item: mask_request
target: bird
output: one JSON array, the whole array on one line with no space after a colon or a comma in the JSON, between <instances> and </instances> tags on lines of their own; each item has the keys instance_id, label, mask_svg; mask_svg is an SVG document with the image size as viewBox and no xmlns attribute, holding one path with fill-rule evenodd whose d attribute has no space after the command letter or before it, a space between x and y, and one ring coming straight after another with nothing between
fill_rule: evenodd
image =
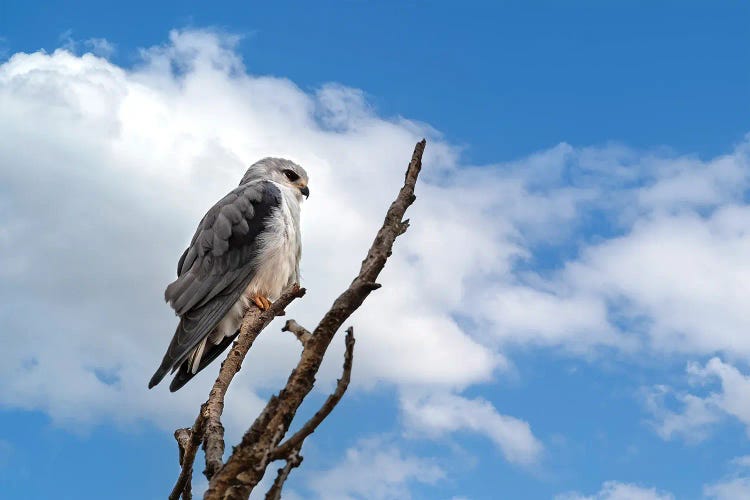
<instances>
[{"instance_id":1,"label":"bird","mask_svg":"<svg viewBox=\"0 0 750 500\"><path fill-rule=\"evenodd\" d=\"M148 384L149 390L160 383L168 371L177 372L169 386L171 392L177 391L225 350L237 336L244 314L253 305L266 311L288 285L299 282L301 250L300 213L303 201L309 197L308 174L301 166L287 159L267 157L250 166L237 186L210 208L201 220L189 245L177 263L177 279L166 287L164 298L180 319L161 363Z\"/></svg>"}]
</instances>

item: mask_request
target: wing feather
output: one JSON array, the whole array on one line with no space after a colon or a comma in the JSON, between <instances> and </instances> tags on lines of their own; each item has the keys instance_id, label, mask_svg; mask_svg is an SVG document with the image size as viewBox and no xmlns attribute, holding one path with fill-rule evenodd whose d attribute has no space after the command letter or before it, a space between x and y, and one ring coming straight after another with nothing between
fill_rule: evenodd
<instances>
[{"instance_id":1,"label":"wing feather","mask_svg":"<svg viewBox=\"0 0 750 500\"><path fill-rule=\"evenodd\" d=\"M178 264L178 278L165 289L165 299L180 317L180 321L160 367L151 380L149 387L156 385L170 369L183 362L193 349L211 332L240 297L254 276L257 265L256 258L260 243L259 237L266 228L268 216L281 205L281 194L277 186L268 181L255 181L237 187L213 206L201 220L189 246L182 255Z\"/></svg>"}]
</instances>

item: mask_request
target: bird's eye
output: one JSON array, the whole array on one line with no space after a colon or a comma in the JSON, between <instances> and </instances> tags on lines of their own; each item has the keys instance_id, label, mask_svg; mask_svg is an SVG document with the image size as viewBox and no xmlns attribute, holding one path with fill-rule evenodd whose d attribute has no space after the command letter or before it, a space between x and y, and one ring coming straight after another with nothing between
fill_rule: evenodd
<instances>
[{"instance_id":1,"label":"bird's eye","mask_svg":"<svg viewBox=\"0 0 750 500\"><path fill-rule=\"evenodd\" d=\"M283 172L288 179L293 182L299 179L299 175L294 172L295 171L289 170L288 169L283 171Z\"/></svg>"}]
</instances>

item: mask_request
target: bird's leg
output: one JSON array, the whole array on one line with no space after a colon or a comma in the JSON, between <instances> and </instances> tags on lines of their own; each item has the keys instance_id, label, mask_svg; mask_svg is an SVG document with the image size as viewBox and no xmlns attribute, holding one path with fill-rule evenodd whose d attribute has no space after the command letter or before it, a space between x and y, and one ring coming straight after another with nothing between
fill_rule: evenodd
<instances>
[{"instance_id":1,"label":"bird's leg","mask_svg":"<svg viewBox=\"0 0 750 500\"><path fill-rule=\"evenodd\" d=\"M267 297L259 294L256 294L251 297L251 299L256 306L263 311L264 311L270 308L271 304Z\"/></svg>"}]
</instances>

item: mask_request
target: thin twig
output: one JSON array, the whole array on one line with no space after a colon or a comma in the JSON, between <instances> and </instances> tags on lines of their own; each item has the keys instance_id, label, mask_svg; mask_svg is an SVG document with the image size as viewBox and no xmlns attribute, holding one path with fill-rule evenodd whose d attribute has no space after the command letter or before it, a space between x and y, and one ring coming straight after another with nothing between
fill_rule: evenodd
<instances>
[{"instance_id":1,"label":"thin twig","mask_svg":"<svg viewBox=\"0 0 750 500\"><path fill-rule=\"evenodd\" d=\"M268 492L266 493L265 500L281 500L281 492L284 484L293 468L299 467L303 460L303 457L299 453L299 449L293 449L286 458L286 462L284 467L278 469L277 476Z\"/></svg>"},{"instance_id":2,"label":"thin twig","mask_svg":"<svg viewBox=\"0 0 750 500\"><path fill-rule=\"evenodd\" d=\"M188 428L177 429L174 433L174 436L178 444L179 452L179 464L182 465L184 461L185 450L189 446L189 442L192 435L192 429Z\"/></svg>"},{"instance_id":3,"label":"thin twig","mask_svg":"<svg viewBox=\"0 0 750 500\"><path fill-rule=\"evenodd\" d=\"M304 347L312 335L309 331L300 325L294 320L290 318L285 324L283 328L282 326L282 331L289 331L293 333L302 344Z\"/></svg>"},{"instance_id":4,"label":"thin twig","mask_svg":"<svg viewBox=\"0 0 750 500\"><path fill-rule=\"evenodd\" d=\"M182 468L181 472L175 485L169 496L169 500L177 500L182 496L183 500L189 500L192 498L191 489L191 482L194 460L205 430L204 404L192 428L190 429L178 429L174 434L178 444L179 450L179 462Z\"/></svg>"},{"instance_id":5,"label":"thin twig","mask_svg":"<svg viewBox=\"0 0 750 500\"><path fill-rule=\"evenodd\" d=\"M353 333L353 328L349 326L345 340L346 348L345 352L342 377L337 382L337 386L334 392L330 395L322 406L309 421L302 426L295 434L279 445L271 454L272 459L280 459L286 457L294 449L300 449L304 440L315 431L322 421L327 417L342 398L350 382L353 359L353 351L355 340Z\"/></svg>"}]
</instances>

